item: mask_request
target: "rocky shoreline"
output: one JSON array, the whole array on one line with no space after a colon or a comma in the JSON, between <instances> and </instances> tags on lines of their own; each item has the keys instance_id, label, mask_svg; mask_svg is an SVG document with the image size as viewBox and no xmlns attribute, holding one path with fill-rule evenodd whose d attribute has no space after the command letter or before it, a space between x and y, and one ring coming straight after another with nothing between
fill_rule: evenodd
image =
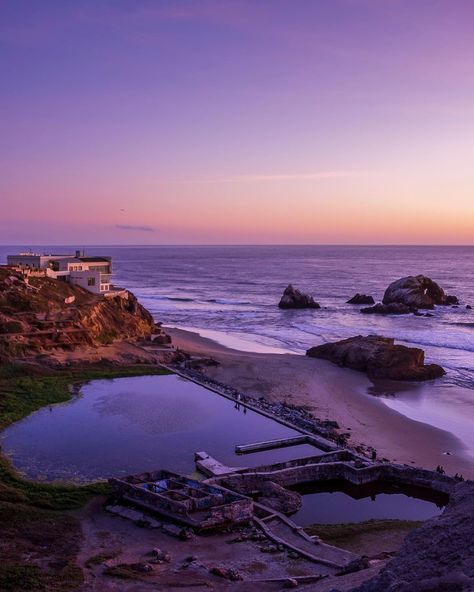
<instances>
[{"instance_id":1,"label":"rocky shoreline","mask_svg":"<svg viewBox=\"0 0 474 592\"><path fill-rule=\"evenodd\" d=\"M101 348L100 339L94 342L96 331L102 332L110 319L117 323L117 333L112 336L107 347L112 348L114 344L123 345L123 341L128 339L132 342L128 345L135 348L129 359L145 361L141 371L146 371L147 360L155 369L159 363L166 359L169 369L230 399L237 405L244 405L277 421L306 433L320 437L334 443L335 448L344 448L372 460L381 460L383 467L388 459L379 454L373 447L351 441L351 432L333 419L322 419L303 404L286 401L284 396L272 400L264 395L254 396L244 387L233 386L208 375L206 370L219 367L220 362L209 355L194 355L186 350L170 346L169 338L159 323L155 325L149 313L131 295L124 300L132 303L129 308L121 302L101 302L100 306L108 308L105 314L97 310L97 302L84 302L84 311L88 310L83 328L88 334L87 342L62 343L58 340L42 341L39 351L34 347L23 350L21 355L30 354L30 361L36 354L64 350L77 354L76 362L70 362L78 370L81 364L88 364L85 360L80 361L82 348L86 347ZM400 582L407 586L421 579L429 581L426 570L436 572L434 581L438 587L432 590L444 590L438 586L447 584L457 586L454 590L464 590L463 586L471 577L468 548L445 542L437 528L437 518L426 525L426 534L432 541L432 563L426 562L423 556L423 540L415 532L412 538L408 538L400 555L381 572L379 578L363 585L359 592L411 590L400 586ZM450 536L466 538L472 531L472 525L466 518L466 512L471 512L471 507L465 500L472 495L472 484L468 483L462 490L462 494L445 513L444 529L450 532ZM408 366L418 373L429 372L418 352L408 355ZM209 571L229 583L233 578L227 576L229 567ZM462 567L462 574L450 577L446 573L457 560ZM36 317L23 317L22 324L27 319L32 320L44 312L44 298L37 309L27 313ZM269 486L266 497L280 502L282 493ZM58 312L65 303L58 302L55 317L47 320L57 324L62 316ZM388 358L393 358L394 340L386 340L381 344L390 348ZM111 564L107 568L108 576L118 573ZM18 337L28 338L27 331L16 331ZM20 287L13 280L9 288L15 292ZM300 361L316 364L317 360L308 360L299 355ZM238 353L226 354L236 360L243 356ZM100 509L94 513L94 519L102 520ZM33 331L35 341L39 336L37 326ZM111 523L105 522L112 532L116 527ZM361 355L361 349L357 343L356 357ZM383 361L382 367L391 367L387 360ZM136 315L137 331L133 327L133 319ZM407 569L411 570L410 578L404 576ZM361 363L367 371L367 358ZM354 588L355 578L349 586L344 589ZM298 579L294 579L290 586L298 585ZM381 376L377 372L369 371L370 375ZM280 552L278 545L273 545L275 552ZM117 569L130 563L125 562L118 565ZM53 334L57 333L58 325L53 327ZM337 590L337 582L334 582L332 590ZM443 562L443 557L449 557L449 562ZM148 573L156 573L153 567ZM12 319L6 318L5 322L10 323ZM7 308L5 317L10 313ZM118 329L122 326L122 334ZM10 354L9 360L14 359Z\"/></svg>"}]
</instances>

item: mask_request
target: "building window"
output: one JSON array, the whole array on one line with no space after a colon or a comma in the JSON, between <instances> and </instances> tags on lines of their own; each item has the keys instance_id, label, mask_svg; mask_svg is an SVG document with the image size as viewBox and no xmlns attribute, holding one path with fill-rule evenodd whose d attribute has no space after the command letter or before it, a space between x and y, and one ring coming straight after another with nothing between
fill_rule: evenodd
<instances>
[{"instance_id":1,"label":"building window","mask_svg":"<svg viewBox=\"0 0 474 592\"><path fill-rule=\"evenodd\" d=\"M95 277L89 277L88 280L88 286L95 286Z\"/></svg>"},{"instance_id":2,"label":"building window","mask_svg":"<svg viewBox=\"0 0 474 592\"><path fill-rule=\"evenodd\" d=\"M110 268L108 264L103 264L101 265L90 265L88 269L91 271L99 271L103 273L110 273Z\"/></svg>"}]
</instances>

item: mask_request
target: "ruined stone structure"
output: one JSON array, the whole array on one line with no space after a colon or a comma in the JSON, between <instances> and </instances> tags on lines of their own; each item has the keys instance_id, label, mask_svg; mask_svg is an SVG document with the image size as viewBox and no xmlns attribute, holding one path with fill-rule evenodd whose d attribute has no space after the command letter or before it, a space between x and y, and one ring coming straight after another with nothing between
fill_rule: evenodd
<instances>
[{"instance_id":1,"label":"ruined stone structure","mask_svg":"<svg viewBox=\"0 0 474 592\"><path fill-rule=\"evenodd\" d=\"M222 487L197 481L178 474L162 470L119 478L113 478L109 481L117 497L142 508L191 527L199 531L217 529L232 525L249 522L253 517L253 504L252 500Z\"/></svg>"},{"instance_id":2,"label":"ruined stone structure","mask_svg":"<svg viewBox=\"0 0 474 592\"><path fill-rule=\"evenodd\" d=\"M367 460L363 461L356 455L347 450L342 450L338 452L327 453L322 455L248 469L217 477L212 481L230 488L243 494L253 494L261 490L264 482L271 481L283 487L291 488L299 485L332 481L345 482L352 485L365 485L379 482L406 487L412 487L438 494L446 500L454 489L457 482L454 478L428 470L390 463L372 463Z\"/></svg>"}]
</instances>

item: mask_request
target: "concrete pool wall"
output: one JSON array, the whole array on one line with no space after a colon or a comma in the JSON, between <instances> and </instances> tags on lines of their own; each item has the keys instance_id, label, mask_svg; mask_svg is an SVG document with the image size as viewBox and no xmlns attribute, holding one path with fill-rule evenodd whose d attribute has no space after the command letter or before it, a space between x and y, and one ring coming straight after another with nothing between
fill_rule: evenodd
<instances>
[{"instance_id":1,"label":"concrete pool wall","mask_svg":"<svg viewBox=\"0 0 474 592\"><path fill-rule=\"evenodd\" d=\"M296 460L220 476L213 481L240 492L249 494L260 489L264 481L271 481L283 487L288 488L307 483L327 481L345 481L354 485L363 485L382 481L387 483L426 489L441 494L449 496L458 481L452 477L429 470L390 463L368 463L364 466L357 466L360 461L346 460L329 460L329 456L345 456L348 460L352 454L348 451L343 451L330 455L324 455L310 459Z\"/></svg>"}]
</instances>

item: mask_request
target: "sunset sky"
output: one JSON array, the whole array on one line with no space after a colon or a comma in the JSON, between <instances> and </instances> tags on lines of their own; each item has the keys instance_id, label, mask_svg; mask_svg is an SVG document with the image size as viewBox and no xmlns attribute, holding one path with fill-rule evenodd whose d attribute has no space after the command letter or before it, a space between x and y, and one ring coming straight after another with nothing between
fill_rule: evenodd
<instances>
[{"instance_id":1,"label":"sunset sky","mask_svg":"<svg viewBox=\"0 0 474 592\"><path fill-rule=\"evenodd\" d=\"M474 1L465 0L0 0L0 244L317 243L474 244Z\"/></svg>"}]
</instances>

